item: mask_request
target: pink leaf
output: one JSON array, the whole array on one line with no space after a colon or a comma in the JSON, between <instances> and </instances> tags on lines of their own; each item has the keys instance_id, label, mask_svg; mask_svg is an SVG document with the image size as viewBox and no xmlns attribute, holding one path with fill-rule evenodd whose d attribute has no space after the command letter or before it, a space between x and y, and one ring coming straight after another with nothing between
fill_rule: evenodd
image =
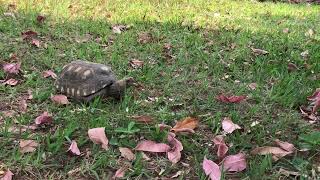
<instances>
[{"instance_id":1,"label":"pink leaf","mask_svg":"<svg viewBox=\"0 0 320 180\"><path fill-rule=\"evenodd\" d=\"M176 163L181 159L181 152L179 152L183 150L183 148L182 143L178 140L175 138L175 134L173 133L169 133L168 136L168 141L171 148L167 153L168 158L171 162L175 164Z\"/></svg>"},{"instance_id":2,"label":"pink leaf","mask_svg":"<svg viewBox=\"0 0 320 180\"><path fill-rule=\"evenodd\" d=\"M38 143L33 140L20 140L20 152L22 153L33 152L35 151L37 146L38 146Z\"/></svg>"},{"instance_id":3,"label":"pink leaf","mask_svg":"<svg viewBox=\"0 0 320 180\"><path fill-rule=\"evenodd\" d=\"M223 162L223 166L224 170L231 172L239 172L244 170L245 168L246 170L246 161L245 154L241 153L239 153L235 155L230 155L224 158Z\"/></svg>"},{"instance_id":4,"label":"pink leaf","mask_svg":"<svg viewBox=\"0 0 320 180\"><path fill-rule=\"evenodd\" d=\"M135 148L136 151L140 151L155 152L161 153L164 152L168 152L170 150L170 146L166 145L168 144L161 143L157 143L153 141L148 140L144 140L144 141L139 142L137 146Z\"/></svg>"},{"instance_id":5,"label":"pink leaf","mask_svg":"<svg viewBox=\"0 0 320 180\"><path fill-rule=\"evenodd\" d=\"M289 152L293 152L295 149L294 145L290 143L282 141L281 141L278 139L276 139L275 142L278 146L285 150Z\"/></svg>"},{"instance_id":6,"label":"pink leaf","mask_svg":"<svg viewBox=\"0 0 320 180\"><path fill-rule=\"evenodd\" d=\"M13 86L17 85L18 81L18 80L12 78L2 83L4 85L9 85Z\"/></svg>"},{"instance_id":7,"label":"pink leaf","mask_svg":"<svg viewBox=\"0 0 320 180\"><path fill-rule=\"evenodd\" d=\"M3 70L7 73L14 74L18 74L21 69L19 68L21 68L21 64L19 63L7 63L9 64L4 64L3 66Z\"/></svg>"},{"instance_id":8,"label":"pink leaf","mask_svg":"<svg viewBox=\"0 0 320 180\"><path fill-rule=\"evenodd\" d=\"M81 154L76 142L77 141L72 140L71 144L68 150L69 151L73 154L76 155L80 156L79 155Z\"/></svg>"},{"instance_id":9,"label":"pink leaf","mask_svg":"<svg viewBox=\"0 0 320 180\"><path fill-rule=\"evenodd\" d=\"M39 48L40 46L40 41L37 39L32 39L31 44Z\"/></svg>"},{"instance_id":10,"label":"pink leaf","mask_svg":"<svg viewBox=\"0 0 320 180\"><path fill-rule=\"evenodd\" d=\"M204 171L206 175L209 175L210 179L213 180L220 180L221 176L221 172L219 166L217 164L210 160L206 159L206 156L203 161L203 162L202 166Z\"/></svg>"},{"instance_id":11,"label":"pink leaf","mask_svg":"<svg viewBox=\"0 0 320 180\"><path fill-rule=\"evenodd\" d=\"M35 123L38 125L47 123L51 123L53 119L51 115L47 112L43 112L42 114L35 119Z\"/></svg>"},{"instance_id":12,"label":"pink leaf","mask_svg":"<svg viewBox=\"0 0 320 180\"><path fill-rule=\"evenodd\" d=\"M241 129L242 128L238 125L233 123L231 119L229 117L225 117L222 122L222 127L225 132L230 134L231 133L235 130L237 129Z\"/></svg>"},{"instance_id":13,"label":"pink leaf","mask_svg":"<svg viewBox=\"0 0 320 180\"><path fill-rule=\"evenodd\" d=\"M121 152L121 156L129 160L130 161L131 161L135 159L135 155L134 154L129 148L119 147L119 151Z\"/></svg>"},{"instance_id":14,"label":"pink leaf","mask_svg":"<svg viewBox=\"0 0 320 180\"><path fill-rule=\"evenodd\" d=\"M1 179L2 180L12 180L12 176L15 175L9 170L7 170L4 175Z\"/></svg>"},{"instance_id":15,"label":"pink leaf","mask_svg":"<svg viewBox=\"0 0 320 180\"><path fill-rule=\"evenodd\" d=\"M160 131L162 131L167 128L169 129L173 128L169 125L167 125L163 123L157 125L160 129Z\"/></svg>"},{"instance_id":16,"label":"pink leaf","mask_svg":"<svg viewBox=\"0 0 320 180\"><path fill-rule=\"evenodd\" d=\"M67 96L63 95L55 95L51 97L51 100L56 103L59 104L64 105L69 104L69 102L67 98Z\"/></svg>"},{"instance_id":17,"label":"pink leaf","mask_svg":"<svg viewBox=\"0 0 320 180\"><path fill-rule=\"evenodd\" d=\"M217 95L217 100L218 100L225 103L238 103L246 99L246 96L237 96L231 95L233 96L227 96L222 94L218 96Z\"/></svg>"},{"instance_id":18,"label":"pink leaf","mask_svg":"<svg viewBox=\"0 0 320 180\"><path fill-rule=\"evenodd\" d=\"M117 170L115 174L112 178L113 179L119 178L123 178L125 174L126 170L127 172L127 167L126 166L122 166L121 168Z\"/></svg>"},{"instance_id":19,"label":"pink leaf","mask_svg":"<svg viewBox=\"0 0 320 180\"><path fill-rule=\"evenodd\" d=\"M217 151L217 156L220 158L224 157L228 150L228 146L225 143L222 135L220 135L216 136L213 140L213 141L218 150Z\"/></svg>"},{"instance_id":20,"label":"pink leaf","mask_svg":"<svg viewBox=\"0 0 320 180\"><path fill-rule=\"evenodd\" d=\"M48 71L44 71L42 74L42 77L46 78L51 77L54 79L58 78L57 77L57 75L51 70L46 70Z\"/></svg>"},{"instance_id":21,"label":"pink leaf","mask_svg":"<svg viewBox=\"0 0 320 180\"><path fill-rule=\"evenodd\" d=\"M105 133L105 128L103 127L99 128L95 128L91 129L88 130L88 135L90 139L90 140L97 144L101 144L103 149L107 150L108 148L108 140Z\"/></svg>"}]
</instances>

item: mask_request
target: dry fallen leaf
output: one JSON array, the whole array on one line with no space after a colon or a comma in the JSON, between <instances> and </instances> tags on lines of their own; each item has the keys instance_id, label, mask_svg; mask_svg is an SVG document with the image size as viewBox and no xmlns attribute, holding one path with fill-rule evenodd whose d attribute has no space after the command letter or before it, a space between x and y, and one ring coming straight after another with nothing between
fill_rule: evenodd
<instances>
[{"instance_id":1,"label":"dry fallen leaf","mask_svg":"<svg viewBox=\"0 0 320 180\"><path fill-rule=\"evenodd\" d=\"M311 106L313 106L312 111L312 113L318 112L316 111L319 109L320 105L320 88L317 88L315 92L310 96L307 97L308 100L311 101Z\"/></svg>"},{"instance_id":2,"label":"dry fallen leaf","mask_svg":"<svg viewBox=\"0 0 320 180\"><path fill-rule=\"evenodd\" d=\"M313 113L306 112L303 108L304 107L299 107L300 111L302 115L302 117L306 118L307 119L312 121L313 122L314 122L318 120L318 117Z\"/></svg>"},{"instance_id":3,"label":"dry fallen leaf","mask_svg":"<svg viewBox=\"0 0 320 180\"><path fill-rule=\"evenodd\" d=\"M258 83L251 83L247 86L252 90L256 90L257 84Z\"/></svg>"},{"instance_id":4,"label":"dry fallen leaf","mask_svg":"<svg viewBox=\"0 0 320 180\"><path fill-rule=\"evenodd\" d=\"M139 33L138 38L138 42L142 44L145 44L151 42L153 38L152 39L152 34L148 32L141 32L143 33Z\"/></svg>"},{"instance_id":5,"label":"dry fallen leaf","mask_svg":"<svg viewBox=\"0 0 320 180\"><path fill-rule=\"evenodd\" d=\"M140 151L155 152L160 153L164 152L168 152L171 149L169 145L162 143L157 143L153 141L148 140L144 140L140 142L139 142L137 146L135 148L136 151Z\"/></svg>"},{"instance_id":6,"label":"dry fallen leaf","mask_svg":"<svg viewBox=\"0 0 320 180\"><path fill-rule=\"evenodd\" d=\"M252 52L256 55L265 55L269 53L268 51L261 49L251 48Z\"/></svg>"},{"instance_id":7,"label":"dry fallen leaf","mask_svg":"<svg viewBox=\"0 0 320 180\"><path fill-rule=\"evenodd\" d=\"M97 144L101 144L103 149L107 150L108 148L108 140L105 133L105 128L103 127L99 128L95 128L91 129L88 130L88 135L90 139L90 140Z\"/></svg>"},{"instance_id":8,"label":"dry fallen leaf","mask_svg":"<svg viewBox=\"0 0 320 180\"><path fill-rule=\"evenodd\" d=\"M301 53L299 54L305 59L309 57L309 51L307 50L305 51L304 51Z\"/></svg>"},{"instance_id":9,"label":"dry fallen leaf","mask_svg":"<svg viewBox=\"0 0 320 180\"><path fill-rule=\"evenodd\" d=\"M297 64L296 66L294 63L288 63L288 68L287 68L289 72L292 72L298 70Z\"/></svg>"},{"instance_id":10,"label":"dry fallen leaf","mask_svg":"<svg viewBox=\"0 0 320 180\"><path fill-rule=\"evenodd\" d=\"M117 170L115 174L112 178L113 179L119 178L123 178L125 174L125 172L126 172L128 168L126 166L122 166L121 168Z\"/></svg>"},{"instance_id":11,"label":"dry fallen leaf","mask_svg":"<svg viewBox=\"0 0 320 180\"><path fill-rule=\"evenodd\" d=\"M276 139L275 142L278 146L285 150L289 152L293 152L295 150L295 146L292 144L287 142L281 141L278 139Z\"/></svg>"},{"instance_id":12,"label":"dry fallen leaf","mask_svg":"<svg viewBox=\"0 0 320 180\"><path fill-rule=\"evenodd\" d=\"M21 33L23 40L31 39L37 36L39 34L37 32L30 30L28 31L26 31Z\"/></svg>"},{"instance_id":13,"label":"dry fallen leaf","mask_svg":"<svg viewBox=\"0 0 320 180\"><path fill-rule=\"evenodd\" d=\"M146 123L152 123L153 122L153 118L151 116L145 115L142 115L138 116L132 116L130 117L136 121L136 122L140 122L148 124Z\"/></svg>"},{"instance_id":14,"label":"dry fallen leaf","mask_svg":"<svg viewBox=\"0 0 320 180\"><path fill-rule=\"evenodd\" d=\"M172 129L172 127L163 123L156 125L159 127L160 131L162 131L167 128L168 129Z\"/></svg>"},{"instance_id":15,"label":"dry fallen leaf","mask_svg":"<svg viewBox=\"0 0 320 180\"><path fill-rule=\"evenodd\" d=\"M263 146L265 147L258 147L252 150L251 153L251 154L256 155L263 155L272 154L272 156L273 160L277 161L278 159L283 157L287 155L292 153L293 152L289 152L279 147Z\"/></svg>"},{"instance_id":16,"label":"dry fallen leaf","mask_svg":"<svg viewBox=\"0 0 320 180\"><path fill-rule=\"evenodd\" d=\"M231 119L232 118L226 117L225 117L222 122L222 127L225 132L229 134L233 132L233 131L237 129L241 129L242 128L238 125L233 123Z\"/></svg>"},{"instance_id":17,"label":"dry fallen leaf","mask_svg":"<svg viewBox=\"0 0 320 180\"><path fill-rule=\"evenodd\" d=\"M176 172L173 176L172 174L171 179L179 177L183 172L184 171L180 171Z\"/></svg>"},{"instance_id":18,"label":"dry fallen leaf","mask_svg":"<svg viewBox=\"0 0 320 180\"><path fill-rule=\"evenodd\" d=\"M228 96L221 94L220 94L216 99L222 102L227 103L238 103L246 99L246 96L237 96L231 95L233 96Z\"/></svg>"},{"instance_id":19,"label":"dry fallen leaf","mask_svg":"<svg viewBox=\"0 0 320 180\"><path fill-rule=\"evenodd\" d=\"M215 146L217 149L217 156L220 158L224 157L228 150L228 146L226 145L222 135L220 135L216 136L213 140L213 142Z\"/></svg>"},{"instance_id":20,"label":"dry fallen leaf","mask_svg":"<svg viewBox=\"0 0 320 180\"><path fill-rule=\"evenodd\" d=\"M19 103L19 108L20 112L25 113L27 110L27 101L24 99L22 99Z\"/></svg>"},{"instance_id":21,"label":"dry fallen leaf","mask_svg":"<svg viewBox=\"0 0 320 180\"><path fill-rule=\"evenodd\" d=\"M32 39L31 44L39 48L40 46L40 41L37 39Z\"/></svg>"},{"instance_id":22,"label":"dry fallen leaf","mask_svg":"<svg viewBox=\"0 0 320 180\"><path fill-rule=\"evenodd\" d=\"M45 23L44 22L46 18L46 17L42 15L38 15L36 19L39 24Z\"/></svg>"},{"instance_id":23,"label":"dry fallen leaf","mask_svg":"<svg viewBox=\"0 0 320 180\"><path fill-rule=\"evenodd\" d=\"M174 164L178 162L181 158L181 152L183 149L182 143L177 139L175 138L175 134L173 133L169 133L167 138L170 146L172 148L167 152L167 156L170 161Z\"/></svg>"},{"instance_id":24,"label":"dry fallen leaf","mask_svg":"<svg viewBox=\"0 0 320 180\"><path fill-rule=\"evenodd\" d=\"M129 61L129 65L133 68L136 68L134 69L142 67L144 64L144 62L137 59L133 59Z\"/></svg>"},{"instance_id":25,"label":"dry fallen leaf","mask_svg":"<svg viewBox=\"0 0 320 180\"><path fill-rule=\"evenodd\" d=\"M285 169L281 168L280 168L278 172L280 174L282 174L288 177L291 176L300 176L300 173L299 172L289 171Z\"/></svg>"},{"instance_id":26,"label":"dry fallen leaf","mask_svg":"<svg viewBox=\"0 0 320 180\"><path fill-rule=\"evenodd\" d=\"M125 158L130 161L134 160L135 158L135 154L128 148L123 147L119 147L119 151L121 152L121 156Z\"/></svg>"},{"instance_id":27,"label":"dry fallen leaf","mask_svg":"<svg viewBox=\"0 0 320 180\"><path fill-rule=\"evenodd\" d=\"M52 77L54 79L58 78L57 77L57 75L51 70L47 70L43 72L42 73L42 77L47 78L48 77Z\"/></svg>"},{"instance_id":28,"label":"dry fallen leaf","mask_svg":"<svg viewBox=\"0 0 320 180\"><path fill-rule=\"evenodd\" d=\"M313 29L309 29L307 30L309 31L305 32L305 36L310 37L312 37L315 33Z\"/></svg>"},{"instance_id":29,"label":"dry fallen leaf","mask_svg":"<svg viewBox=\"0 0 320 180\"><path fill-rule=\"evenodd\" d=\"M17 74L21 71L20 67L21 69L21 64L19 63L7 63L3 65L3 68L4 72L11 74Z\"/></svg>"},{"instance_id":30,"label":"dry fallen leaf","mask_svg":"<svg viewBox=\"0 0 320 180\"><path fill-rule=\"evenodd\" d=\"M3 15L9 17L16 18L15 14L11 12L6 12L4 13L3 14Z\"/></svg>"},{"instance_id":31,"label":"dry fallen leaf","mask_svg":"<svg viewBox=\"0 0 320 180\"><path fill-rule=\"evenodd\" d=\"M2 178L1 176L1 180L12 180L12 178L14 174L9 170L7 170L3 176Z\"/></svg>"},{"instance_id":32,"label":"dry fallen leaf","mask_svg":"<svg viewBox=\"0 0 320 180\"><path fill-rule=\"evenodd\" d=\"M43 112L42 114L35 119L35 123L38 125L46 123L51 123L53 119L51 115L47 112Z\"/></svg>"},{"instance_id":33,"label":"dry fallen leaf","mask_svg":"<svg viewBox=\"0 0 320 180\"><path fill-rule=\"evenodd\" d=\"M206 158L205 156L202 164L202 167L206 175L210 177L211 180L220 180L221 178L221 171L218 165L212 161L207 159Z\"/></svg>"},{"instance_id":34,"label":"dry fallen leaf","mask_svg":"<svg viewBox=\"0 0 320 180\"><path fill-rule=\"evenodd\" d=\"M116 25L112 26L112 29L113 33L118 34L120 34L124 31L128 29L128 26L122 25Z\"/></svg>"},{"instance_id":35,"label":"dry fallen leaf","mask_svg":"<svg viewBox=\"0 0 320 180\"><path fill-rule=\"evenodd\" d=\"M190 117L186 117L186 118L182 120L177 122L176 125L170 130L176 133L179 132L191 132L193 133L195 128L198 126L198 120L196 118Z\"/></svg>"},{"instance_id":36,"label":"dry fallen leaf","mask_svg":"<svg viewBox=\"0 0 320 180\"><path fill-rule=\"evenodd\" d=\"M247 165L246 162L246 158L245 154L241 153L239 153L235 155L230 155L224 158L223 163L223 167L225 171L232 172L239 172L245 170Z\"/></svg>"},{"instance_id":37,"label":"dry fallen leaf","mask_svg":"<svg viewBox=\"0 0 320 180\"><path fill-rule=\"evenodd\" d=\"M37 146L38 146L38 143L33 140L20 140L20 152L22 153L33 152L35 151Z\"/></svg>"},{"instance_id":38,"label":"dry fallen leaf","mask_svg":"<svg viewBox=\"0 0 320 180\"><path fill-rule=\"evenodd\" d=\"M63 95L59 94L61 95L55 95L51 97L51 100L56 103L58 104L65 105L70 103L67 98L67 96Z\"/></svg>"},{"instance_id":39,"label":"dry fallen leaf","mask_svg":"<svg viewBox=\"0 0 320 180\"><path fill-rule=\"evenodd\" d=\"M8 85L13 86L17 85L18 81L18 80L12 78L10 79L9 79L2 83L4 85Z\"/></svg>"},{"instance_id":40,"label":"dry fallen leaf","mask_svg":"<svg viewBox=\"0 0 320 180\"><path fill-rule=\"evenodd\" d=\"M283 33L289 33L289 28L285 28L284 30L283 28Z\"/></svg>"},{"instance_id":41,"label":"dry fallen leaf","mask_svg":"<svg viewBox=\"0 0 320 180\"><path fill-rule=\"evenodd\" d=\"M71 144L68 150L69 151L73 154L79 156L81 154L76 142L77 141L72 140Z\"/></svg>"}]
</instances>

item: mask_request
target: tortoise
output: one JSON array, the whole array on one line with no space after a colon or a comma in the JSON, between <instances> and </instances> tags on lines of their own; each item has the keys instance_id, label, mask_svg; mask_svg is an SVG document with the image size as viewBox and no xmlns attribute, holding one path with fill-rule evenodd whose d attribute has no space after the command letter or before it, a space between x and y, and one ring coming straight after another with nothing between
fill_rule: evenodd
<instances>
[{"instance_id":1,"label":"tortoise","mask_svg":"<svg viewBox=\"0 0 320 180\"><path fill-rule=\"evenodd\" d=\"M118 80L112 71L110 66L105 65L86 61L76 60L64 66L60 74L57 78L54 84L57 90L57 91L78 102L88 102L99 96L102 97L112 97L119 100L123 97L125 89L130 86L134 85L134 78L130 77Z\"/></svg>"}]
</instances>

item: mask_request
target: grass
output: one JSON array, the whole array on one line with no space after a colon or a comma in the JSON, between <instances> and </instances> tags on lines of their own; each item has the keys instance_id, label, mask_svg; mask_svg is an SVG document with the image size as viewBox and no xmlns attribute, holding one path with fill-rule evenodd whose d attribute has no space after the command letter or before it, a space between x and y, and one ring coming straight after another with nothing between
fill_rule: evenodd
<instances>
[{"instance_id":1,"label":"grass","mask_svg":"<svg viewBox=\"0 0 320 180\"><path fill-rule=\"evenodd\" d=\"M302 180L313 178L320 164L318 147L308 152L298 152L277 162L271 162L270 156L253 156L248 153L257 146L272 145L272 140L277 138L295 144L298 149L302 141L299 136L312 132L319 131L319 123L311 125L301 118L297 107L307 103L306 99L319 85L320 31L319 6L297 5L281 3L246 1L177 1L123 1L85 1L81 0L41 1L30 0L19 2L0 0L0 60L9 62L10 54L14 53L22 63L23 76L20 84L14 87L0 86L1 111L11 109L16 110L15 104L28 89L33 90L33 100L28 101L28 112L1 120L0 139L0 167L13 171L17 179L109 179L124 162L117 147L134 148L141 137L152 140L162 141L166 135L158 131L154 125L134 124L140 131L133 134L117 132L117 128L127 128L133 115L151 115L157 123L173 125L175 121L191 115L199 117L201 125L192 136L178 136L184 147L182 158L179 164L173 165L163 156L151 155L152 162L145 162L139 154L126 175L127 178L140 179L153 179L157 177L170 177L180 169L184 172L179 179L206 179L201 163L205 155L212 160L217 159L211 140L213 136L221 133L221 118L228 116L243 128L226 137L226 142L233 145L230 149L230 154L245 152L248 156L248 169L235 175L225 174L224 178L257 179L270 179L289 178L277 172L281 168L299 172ZM124 100L120 102L106 101L95 101L89 105L73 104L66 106L57 106L50 101L51 94L55 94L53 80L41 78L41 72L48 69L60 72L63 65L75 59L79 59L111 65L118 77L132 76L144 87L129 89ZM28 131L16 134L7 130L15 124L30 125L39 114L47 110L54 115L54 123L35 131ZM92 144L87 136L87 129L104 126L111 145L109 151L103 151L100 146ZM219 93L242 95L248 95L249 100L240 104L226 104L218 102L215 98ZM28 154L19 153L18 139L33 139L41 144L36 152ZM92 152L89 157L74 157L66 154L69 144L65 137L77 140L81 152ZM21 39L21 32L32 30L38 32L41 42L40 48L35 47ZM116 24L132 25L130 29L119 34L112 33L111 26ZM128 66L129 61L135 58L145 62L143 68L133 69ZM150 33L153 41L143 44L138 42L139 34L145 32ZM249 47L267 50L269 54L262 56L255 56ZM287 66L289 62L296 64L300 70L288 73ZM47 17L44 24L38 24L36 18L40 13ZM309 50L309 57L305 61L299 53ZM246 86L251 83L257 83L257 89L253 91ZM310 28L316 33L311 37L304 35ZM4 16L3 12L14 12L16 17ZM79 168L75 175L68 176L67 172ZM172 48L168 51L164 50L165 43L171 44ZM16 11L9 7L12 3L16 5ZM260 122L255 127L249 126L256 121ZM282 32L284 28L289 28L289 33ZM6 76L2 71L0 75L3 80ZM304 63L309 64L310 68L305 68ZM182 162L187 163L189 167L183 166ZM159 176L161 170L165 171Z\"/></svg>"}]
</instances>

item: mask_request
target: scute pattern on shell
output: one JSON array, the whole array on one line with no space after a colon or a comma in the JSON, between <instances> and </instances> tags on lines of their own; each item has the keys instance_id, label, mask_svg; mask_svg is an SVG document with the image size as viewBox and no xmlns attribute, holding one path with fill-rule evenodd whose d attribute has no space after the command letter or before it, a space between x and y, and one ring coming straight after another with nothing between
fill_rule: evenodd
<instances>
[{"instance_id":1,"label":"scute pattern on shell","mask_svg":"<svg viewBox=\"0 0 320 180\"><path fill-rule=\"evenodd\" d=\"M65 66L64 66L62 71L55 82L55 86L59 92L66 95L69 97L82 97L91 95L112 84L116 81L116 79L110 67L105 65L89 62L77 60L78 61L73 61Z\"/></svg>"}]
</instances>

